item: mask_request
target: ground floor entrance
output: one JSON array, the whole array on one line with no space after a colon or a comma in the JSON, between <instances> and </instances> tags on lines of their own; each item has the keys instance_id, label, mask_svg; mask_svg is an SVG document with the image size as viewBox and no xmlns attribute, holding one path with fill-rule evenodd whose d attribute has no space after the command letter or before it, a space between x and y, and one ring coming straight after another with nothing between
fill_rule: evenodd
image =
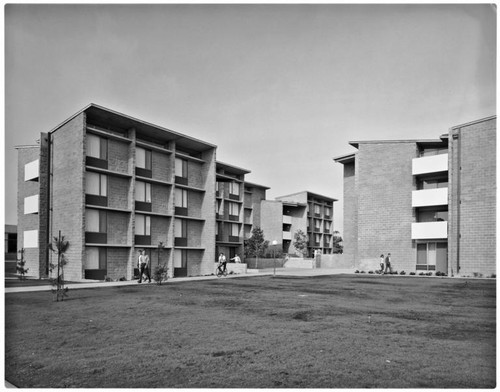
<instances>
[{"instance_id":1,"label":"ground floor entrance","mask_svg":"<svg viewBox=\"0 0 500 392\"><path fill-rule=\"evenodd\" d=\"M447 260L448 256L447 247L447 242L430 241L430 242L417 243L417 252L416 271L438 271L447 273L448 269L448 264Z\"/></svg>"}]
</instances>

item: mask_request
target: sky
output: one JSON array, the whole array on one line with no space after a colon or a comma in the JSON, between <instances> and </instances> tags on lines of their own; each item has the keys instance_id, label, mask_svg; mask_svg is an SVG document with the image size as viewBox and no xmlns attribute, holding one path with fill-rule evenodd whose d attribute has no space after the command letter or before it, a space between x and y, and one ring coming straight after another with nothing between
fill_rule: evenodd
<instances>
[{"instance_id":1,"label":"sky","mask_svg":"<svg viewBox=\"0 0 500 392\"><path fill-rule=\"evenodd\" d=\"M343 167L332 159L355 151L349 140L436 139L454 126L496 114L496 7L488 4L315 4L187 4L123 4L8 4L4 6L5 38L5 122L4 155L5 223L16 224L17 145L35 144L41 132L47 132L92 102L118 112L218 145L216 160L250 170L247 181L270 187L267 199L306 190L340 200L334 204L334 228L342 233Z\"/></svg>"}]
</instances>

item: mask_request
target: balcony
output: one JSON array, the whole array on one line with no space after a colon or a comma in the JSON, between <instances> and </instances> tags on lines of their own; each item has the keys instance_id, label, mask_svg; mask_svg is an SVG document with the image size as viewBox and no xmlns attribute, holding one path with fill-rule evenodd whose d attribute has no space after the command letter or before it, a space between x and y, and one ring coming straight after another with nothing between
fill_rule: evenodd
<instances>
[{"instance_id":1,"label":"balcony","mask_svg":"<svg viewBox=\"0 0 500 392\"><path fill-rule=\"evenodd\" d=\"M426 222L412 223L411 230L411 237L413 240L422 239L445 239L448 237L447 233L448 221L438 221L436 222Z\"/></svg>"},{"instance_id":2,"label":"balcony","mask_svg":"<svg viewBox=\"0 0 500 392\"><path fill-rule=\"evenodd\" d=\"M417 190L412 192L412 207L438 206L443 205L448 205L448 188L438 188L434 189Z\"/></svg>"},{"instance_id":3,"label":"balcony","mask_svg":"<svg viewBox=\"0 0 500 392\"><path fill-rule=\"evenodd\" d=\"M282 235L283 240L290 240L292 239L291 232L284 231Z\"/></svg>"},{"instance_id":4,"label":"balcony","mask_svg":"<svg viewBox=\"0 0 500 392\"><path fill-rule=\"evenodd\" d=\"M39 197L39 195L32 195L34 196L26 197L24 200L24 214L34 214L38 213Z\"/></svg>"},{"instance_id":5,"label":"balcony","mask_svg":"<svg viewBox=\"0 0 500 392\"><path fill-rule=\"evenodd\" d=\"M39 173L39 160L35 160L25 165L24 170L24 181L38 181Z\"/></svg>"},{"instance_id":6,"label":"balcony","mask_svg":"<svg viewBox=\"0 0 500 392\"><path fill-rule=\"evenodd\" d=\"M415 158L412 161L412 175L420 175L434 173L443 172L448 171L448 154L440 154L431 156Z\"/></svg>"},{"instance_id":7,"label":"balcony","mask_svg":"<svg viewBox=\"0 0 500 392\"><path fill-rule=\"evenodd\" d=\"M290 224L292 223L292 219L291 216L287 215L283 215L283 224Z\"/></svg>"}]
</instances>

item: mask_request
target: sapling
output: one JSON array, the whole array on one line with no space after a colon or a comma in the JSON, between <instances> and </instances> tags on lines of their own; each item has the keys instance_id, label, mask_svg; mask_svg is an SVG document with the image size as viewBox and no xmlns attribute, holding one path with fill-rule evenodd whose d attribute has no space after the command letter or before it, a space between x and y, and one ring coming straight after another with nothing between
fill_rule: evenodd
<instances>
[{"instance_id":1,"label":"sapling","mask_svg":"<svg viewBox=\"0 0 500 392\"><path fill-rule=\"evenodd\" d=\"M68 288L64 286L64 267L68 262L65 253L69 247L69 242L62 236L59 230L59 237L53 237L53 242L48 245L50 250L57 254L57 264L49 263L49 271L51 272L56 271L56 278L50 278L50 282L54 287L52 290L53 294L55 294L56 301L59 301L59 297L62 302L67 294Z\"/></svg>"}]
</instances>

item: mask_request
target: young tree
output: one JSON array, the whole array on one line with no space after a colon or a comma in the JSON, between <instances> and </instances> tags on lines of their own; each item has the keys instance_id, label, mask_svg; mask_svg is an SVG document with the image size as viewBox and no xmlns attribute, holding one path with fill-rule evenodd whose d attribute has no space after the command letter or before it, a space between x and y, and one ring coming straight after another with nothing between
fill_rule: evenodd
<instances>
[{"instance_id":1,"label":"young tree","mask_svg":"<svg viewBox=\"0 0 500 392\"><path fill-rule=\"evenodd\" d=\"M308 244L308 238L306 234L301 230L297 230L294 235L294 240L293 245L295 249L301 253L305 257L306 257L308 252L307 248Z\"/></svg>"},{"instance_id":2,"label":"young tree","mask_svg":"<svg viewBox=\"0 0 500 392\"><path fill-rule=\"evenodd\" d=\"M25 267L26 260L24 258L24 248L23 248L17 253L20 253L21 256L20 257L17 261L16 269L19 275L19 279L21 280L25 280L26 276L25 276L29 269Z\"/></svg>"},{"instance_id":3,"label":"young tree","mask_svg":"<svg viewBox=\"0 0 500 392\"><path fill-rule=\"evenodd\" d=\"M263 230L257 227L252 230L252 235L249 239L244 241L244 251L245 257L254 257L258 259L258 257L262 257L265 253L269 245L269 241L265 240Z\"/></svg>"},{"instance_id":4,"label":"young tree","mask_svg":"<svg viewBox=\"0 0 500 392\"><path fill-rule=\"evenodd\" d=\"M69 247L69 242L63 237L59 231L59 237L53 237L53 242L48 245L50 250L57 254L57 264L49 263L49 269L51 273L56 269L56 277L49 280L54 287L52 291L56 298L58 302L60 297L62 302L67 294L68 288L64 286L64 267L68 262L65 253Z\"/></svg>"},{"instance_id":5,"label":"young tree","mask_svg":"<svg viewBox=\"0 0 500 392\"><path fill-rule=\"evenodd\" d=\"M337 254L342 254L343 252L343 247L342 242L343 240L341 236L339 231L335 231L333 232L332 247L332 253Z\"/></svg>"}]
</instances>

